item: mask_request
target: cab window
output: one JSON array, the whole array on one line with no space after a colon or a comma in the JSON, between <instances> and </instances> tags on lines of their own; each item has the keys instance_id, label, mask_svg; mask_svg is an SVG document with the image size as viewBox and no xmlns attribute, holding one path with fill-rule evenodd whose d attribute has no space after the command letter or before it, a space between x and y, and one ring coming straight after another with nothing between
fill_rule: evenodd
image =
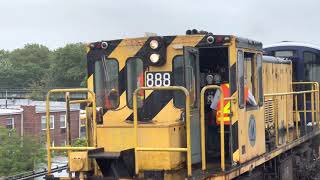
<instances>
[{"instance_id":1,"label":"cab window","mask_svg":"<svg viewBox=\"0 0 320 180\"><path fill-rule=\"evenodd\" d=\"M183 56L176 56L173 60L173 75L174 85L177 86L185 86L184 83L184 60ZM183 92L179 91L174 91L174 96L173 103L174 101L174 106L178 108L183 108L185 105L185 96Z\"/></svg>"},{"instance_id":2,"label":"cab window","mask_svg":"<svg viewBox=\"0 0 320 180\"><path fill-rule=\"evenodd\" d=\"M127 104L129 108L133 108L133 94L135 90L139 87L143 87L144 85L144 79L143 66L143 62L140 58L134 57L133 58L129 58L126 63L127 77ZM141 97L145 96L144 95L143 91L142 91L138 93L138 96ZM141 100L140 98L138 100L138 101ZM140 104L142 103L137 102Z\"/></svg>"},{"instance_id":3,"label":"cab window","mask_svg":"<svg viewBox=\"0 0 320 180\"><path fill-rule=\"evenodd\" d=\"M248 107L257 106L258 96L258 76L257 71L258 73L257 64L257 57L255 53L251 53L245 52L244 55L244 99L246 107Z\"/></svg>"},{"instance_id":4,"label":"cab window","mask_svg":"<svg viewBox=\"0 0 320 180\"><path fill-rule=\"evenodd\" d=\"M237 80L239 84L238 85L238 90L239 108L244 108L244 59L243 61L244 56L243 51L239 50L238 49L237 56L237 71L238 77L237 75Z\"/></svg>"},{"instance_id":5,"label":"cab window","mask_svg":"<svg viewBox=\"0 0 320 180\"><path fill-rule=\"evenodd\" d=\"M256 62L258 70L258 75L257 73L258 77L257 79L258 81L258 102L259 106L262 106L263 104L264 99L262 98L264 98L263 93L263 87L262 72L262 56L261 54L257 54L257 62Z\"/></svg>"},{"instance_id":6,"label":"cab window","mask_svg":"<svg viewBox=\"0 0 320 180\"><path fill-rule=\"evenodd\" d=\"M196 56L192 54L189 58L189 61L185 61L185 78L186 88L190 93L190 105L195 107L196 105L197 107L197 95L196 97L197 90L196 81L197 83L196 74L197 74L196 69L197 71L196 64Z\"/></svg>"},{"instance_id":7,"label":"cab window","mask_svg":"<svg viewBox=\"0 0 320 180\"><path fill-rule=\"evenodd\" d=\"M94 70L95 68L94 79L95 89L97 105L98 107L102 107L105 109L114 109L118 107L119 105L119 98L118 77L119 79L118 71L119 67L118 62L116 59L112 59L104 58L102 59L95 62Z\"/></svg>"}]
</instances>

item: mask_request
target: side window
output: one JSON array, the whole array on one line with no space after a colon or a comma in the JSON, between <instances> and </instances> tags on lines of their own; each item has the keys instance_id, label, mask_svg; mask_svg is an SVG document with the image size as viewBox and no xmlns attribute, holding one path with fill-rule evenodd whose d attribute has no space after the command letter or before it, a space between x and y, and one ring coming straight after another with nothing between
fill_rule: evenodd
<instances>
[{"instance_id":1,"label":"side window","mask_svg":"<svg viewBox=\"0 0 320 180\"><path fill-rule=\"evenodd\" d=\"M192 106L196 106L197 104L197 99L196 92L197 94L196 77L196 57L195 55L191 55L189 61L184 61L186 62L185 67L185 77L186 87L190 93L190 105Z\"/></svg>"},{"instance_id":2,"label":"side window","mask_svg":"<svg viewBox=\"0 0 320 180\"><path fill-rule=\"evenodd\" d=\"M184 79L184 57L182 56L176 56L173 60L173 71L174 85L177 86L185 86ZM174 91L174 96L173 103L174 101L174 106L178 108L183 108L185 105L185 98L183 92L178 91Z\"/></svg>"},{"instance_id":3,"label":"side window","mask_svg":"<svg viewBox=\"0 0 320 180\"><path fill-rule=\"evenodd\" d=\"M237 75L237 80L239 84L238 90L239 108L244 108L244 59L243 61L244 57L243 51L239 50L238 49L237 56L237 71L238 77Z\"/></svg>"},{"instance_id":4,"label":"side window","mask_svg":"<svg viewBox=\"0 0 320 180\"><path fill-rule=\"evenodd\" d=\"M261 54L257 54L257 59L256 57L257 62L258 76L258 102L259 106L262 106L263 104L263 97L264 99L263 92L263 86L262 71L262 56Z\"/></svg>"},{"instance_id":5,"label":"side window","mask_svg":"<svg viewBox=\"0 0 320 180\"><path fill-rule=\"evenodd\" d=\"M133 94L135 90L139 87L143 87L144 85L144 78L143 65L143 61L139 58L134 57L127 60L126 66L127 74L127 104L129 108L132 108L133 106ZM139 94L139 96L142 96L143 98L144 94L142 90Z\"/></svg>"},{"instance_id":6,"label":"side window","mask_svg":"<svg viewBox=\"0 0 320 180\"><path fill-rule=\"evenodd\" d=\"M256 57L255 53L249 53L245 52L244 55L244 100L247 108L248 107L253 106L257 106L258 92L258 73L257 68Z\"/></svg>"},{"instance_id":7,"label":"side window","mask_svg":"<svg viewBox=\"0 0 320 180\"><path fill-rule=\"evenodd\" d=\"M104 58L99 61L95 62L95 74L94 78L95 84L95 90L97 102L97 106L102 107L106 109L114 109L118 107L120 102L119 97L118 80L119 82L119 71L118 73L119 68L118 61L115 59L110 59Z\"/></svg>"},{"instance_id":8,"label":"side window","mask_svg":"<svg viewBox=\"0 0 320 180\"><path fill-rule=\"evenodd\" d=\"M304 67L305 77L306 81L315 81L320 82L320 60L319 55L318 57L315 53L309 52L305 52L303 53L304 61Z\"/></svg>"}]
</instances>

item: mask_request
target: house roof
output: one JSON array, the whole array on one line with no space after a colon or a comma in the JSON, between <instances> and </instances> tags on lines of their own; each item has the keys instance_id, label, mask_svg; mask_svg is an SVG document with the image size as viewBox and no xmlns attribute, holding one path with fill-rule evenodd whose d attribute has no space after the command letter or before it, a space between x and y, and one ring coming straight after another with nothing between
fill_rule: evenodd
<instances>
[{"instance_id":1,"label":"house roof","mask_svg":"<svg viewBox=\"0 0 320 180\"><path fill-rule=\"evenodd\" d=\"M23 109L19 108L18 109L12 108L13 109L9 108L0 108L0 115L8 115L21 114L23 111Z\"/></svg>"},{"instance_id":2,"label":"house roof","mask_svg":"<svg viewBox=\"0 0 320 180\"><path fill-rule=\"evenodd\" d=\"M46 102L44 101L35 101L27 99L11 99L13 100L0 99L0 109L21 109L21 106L35 106L36 113L42 113L46 112ZM66 111L66 104L65 102L51 101L50 104L50 112L59 112ZM80 109L80 105L78 104L71 104L70 106L70 110L73 111L79 111Z\"/></svg>"}]
</instances>

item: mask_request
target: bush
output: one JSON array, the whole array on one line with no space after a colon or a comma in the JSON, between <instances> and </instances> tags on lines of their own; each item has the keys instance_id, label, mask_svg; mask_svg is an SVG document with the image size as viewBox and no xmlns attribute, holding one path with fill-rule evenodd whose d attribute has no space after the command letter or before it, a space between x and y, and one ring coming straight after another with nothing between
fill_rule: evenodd
<instances>
[{"instance_id":1,"label":"bush","mask_svg":"<svg viewBox=\"0 0 320 180\"><path fill-rule=\"evenodd\" d=\"M0 126L0 176L5 176L12 175L23 172L27 171L31 171L35 169L37 165L45 161L46 153L45 149L41 148L38 138L34 138L29 136L20 137L14 130L9 130Z\"/></svg>"}]
</instances>

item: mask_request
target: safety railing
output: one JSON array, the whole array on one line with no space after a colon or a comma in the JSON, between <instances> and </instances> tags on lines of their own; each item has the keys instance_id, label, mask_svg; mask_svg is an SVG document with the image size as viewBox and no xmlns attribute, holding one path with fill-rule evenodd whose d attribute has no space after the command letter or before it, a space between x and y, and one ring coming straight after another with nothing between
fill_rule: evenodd
<instances>
[{"instance_id":1,"label":"safety railing","mask_svg":"<svg viewBox=\"0 0 320 180\"><path fill-rule=\"evenodd\" d=\"M97 137L96 133L97 128L96 121L96 106L95 93L92 91L88 89L84 88L79 88L75 89L54 89L50 90L47 94L46 103L46 124L47 146L47 151L48 171L48 175L51 175L51 151L57 150L60 151L75 151L79 150L79 151L96 149L97 145ZM92 103L93 112L93 116L92 120L93 124L93 146L89 147L89 142L87 142L87 147L73 147L69 146L61 147L52 147L51 145L50 124L50 95L55 93L65 93L66 95L66 102L68 107L69 104L86 103ZM90 98L83 100L70 100L69 95L69 93L88 93L91 95ZM71 139L71 136L70 125L67 120L67 133L69 138ZM86 130L88 133L88 122L86 122ZM89 139L87 136L87 141L89 141Z\"/></svg>"},{"instance_id":2,"label":"safety railing","mask_svg":"<svg viewBox=\"0 0 320 180\"><path fill-rule=\"evenodd\" d=\"M190 128L190 98L189 93L187 89L181 86L170 86L168 87L141 87L137 88L134 92L133 99L134 123L133 121L134 126L134 130L135 160L135 173L138 174L139 172L139 162L138 151L156 151L177 152L186 152L187 154L187 170L188 176L192 176L191 161L191 149ZM185 148L161 148L143 147L139 147L138 140L138 114L137 99L137 95L140 90L164 90L177 91L181 91L185 94L186 102L185 100L186 120L186 135L187 147Z\"/></svg>"},{"instance_id":3,"label":"safety railing","mask_svg":"<svg viewBox=\"0 0 320 180\"><path fill-rule=\"evenodd\" d=\"M313 93L309 96L311 96L310 101L311 99L311 110L307 110L306 100L306 96L304 94L303 96L304 102L303 104L304 110L298 110L298 97L296 94L295 99L295 109L294 113L296 114L296 122L299 116L299 113L303 112L304 116L304 120L307 120L306 119L306 113L311 113L312 123L312 129L314 124L314 119L319 119L320 115L320 110L319 95L319 82L293 82L292 85L307 85L311 86L311 90L313 90L318 91L318 93ZM305 132L307 127L305 124L305 125ZM320 127L320 125L318 122L318 127ZM298 129L295 130L298 132ZM303 122L306 123L305 121Z\"/></svg>"},{"instance_id":4,"label":"safety railing","mask_svg":"<svg viewBox=\"0 0 320 180\"><path fill-rule=\"evenodd\" d=\"M307 106L306 95L311 93L311 97L315 96L319 97L319 84L316 82L294 82L293 85L296 84L313 84L311 90L299 91L290 92L278 93L273 93L263 95L266 97L272 98L284 96L296 96L294 97L295 103L295 110L293 111L296 115L297 118L298 117L300 112L302 111L304 115L304 124L306 132L307 132L307 126L306 122L307 118ZM311 111L312 115L312 129L314 129L315 114L319 114L319 98L317 98L317 102L315 104L314 99L315 98L311 98ZM279 140L278 142L279 136L278 117L274 118L275 130L276 139L276 143L277 147L279 144ZM297 96L302 94L303 98L303 110L299 110L298 107L298 100ZM296 117L295 126L297 135L297 137L299 137L299 125ZM289 133L288 119L286 122L286 139L288 139ZM319 115L316 115L316 120L319 127ZM315 112L315 106L316 107L316 111L318 112Z\"/></svg>"},{"instance_id":5,"label":"safety railing","mask_svg":"<svg viewBox=\"0 0 320 180\"><path fill-rule=\"evenodd\" d=\"M205 133L205 106L204 108L205 100L205 92L208 90L219 90L220 92L220 104L224 104L224 101L230 101L235 99L236 98L228 97L224 98L221 87L216 85L209 85L204 87L203 87L201 91L200 104L200 109L201 137L201 149L202 167L202 171L206 170L206 149L205 138L206 140ZM221 140L220 147L220 163L221 161L220 166L222 171L225 171L225 150L224 131L224 123L220 123L221 126L220 131L220 142ZM223 110L219 109L221 116L220 122L223 122L224 113Z\"/></svg>"}]
</instances>

